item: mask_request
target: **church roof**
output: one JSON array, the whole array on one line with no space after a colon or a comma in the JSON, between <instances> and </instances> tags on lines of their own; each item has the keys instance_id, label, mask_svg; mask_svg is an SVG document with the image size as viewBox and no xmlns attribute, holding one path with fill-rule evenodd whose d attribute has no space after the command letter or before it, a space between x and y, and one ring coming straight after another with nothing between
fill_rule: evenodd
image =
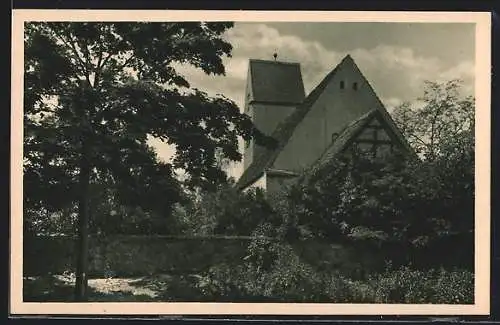
<instances>
[{"instance_id":1,"label":"church roof","mask_svg":"<svg viewBox=\"0 0 500 325\"><path fill-rule=\"evenodd\" d=\"M294 131L310 110L312 106L338 71L340 66L348 60L353 61L350 55L347 55L311 92L299 106L282 122L277 127L271 135L279 144L273 149L263 148L260 154L255 157L252 163L243 173L236 185L238 189L243 189L250 185L259 178L266 169L270 168L292 135ZM345 145L356 132L360 128L364 126L364 122L368 122L375 112L379 112L381 117L406 149L413 152L406 140L398 129L388 112L384 109L373 109L359 118L349 124L329 147L320 159L329 159L340 150L342 150ZM383 108L384 106L377 97L377 98Z\"/></svg>"},{"instance_id":2,"label":"church roof","mask_svg":"<svg viewBox=\"0 0 500 325\"><path fill-rule=\"evenodd\" d=\"M291 63L275 61L260 60L250 59L250 68L251 84L253 97L252 101L273 103L282 103L299 104L305 99L305 92L299 63Z\"/></svg>"}]
</instances>

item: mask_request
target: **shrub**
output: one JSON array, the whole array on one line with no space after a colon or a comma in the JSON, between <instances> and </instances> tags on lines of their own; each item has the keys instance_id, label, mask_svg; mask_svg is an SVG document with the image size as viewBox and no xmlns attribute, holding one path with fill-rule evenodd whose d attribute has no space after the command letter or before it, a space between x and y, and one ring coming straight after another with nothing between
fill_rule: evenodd
<instances>
[{"instance_id":1,"label":"shrub","mask_svg":"<svg viewBox=\"0 0 500 325\"><path fill-rule=\"evenodd\" d=\"M250 190L244 193L240 192L231 184L221 185L216 191L208 191L200 192L192 201L189 205L182 207L178 205L174 211L175 219L184 226L187 232L193 235L235 235L248 236L257 226L263 220L270 220L272 217L272 210L261 191L257 190Z\"/></svg>"},{"instance_id":2,"label":"shrub","mask_svg":"<svg viewBox=\"0 0 500 325\"><path fill-rule=\"evenodd\" d=\"M424 303L447 304L470 304L474 302L474 276L472 272L461 270L453 270L449 271L444 269L423 271L411 269L408 265L393 271L388 271L381 274L370 277L368 281L373 289L375 302L384 303Z\"/></svg>"},{"instance_id":3,"label":"shrub","mask_svg":"<svg viewBox=\"0 0 500 325\"><path fill-rule=\"evenodd\" d=\"M212 267L197 283L204 293L217 301L264 301L358 303L405 303L420 304L425 303L448 304L467 304L474 302L474 277L471 272L463 270L420 270L405 266L395 269L388 267L386 271L371 275L364 279L354 280L338 271L319 271L301 259L294 251L291 245L278 241L274 241L267 237L256 237L248 249L248 255L240 265L232 266L225 264ZM263 224L256 233L265 233L270 229Z\"/></svg>"}]
</instances>

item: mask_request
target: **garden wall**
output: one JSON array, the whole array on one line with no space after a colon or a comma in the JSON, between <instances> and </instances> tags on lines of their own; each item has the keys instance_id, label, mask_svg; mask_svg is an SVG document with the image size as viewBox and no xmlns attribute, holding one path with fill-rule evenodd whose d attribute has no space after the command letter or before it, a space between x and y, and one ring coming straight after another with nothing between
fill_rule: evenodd
<instances>
[{"instance_id":1,"label":"garden wall","mask_svg":"<svg viewBox=\"0 0 500 325\"><path fill-rule=\"evenodd\" d=\"M111 270L114 276L122 276L143 275L163 273L194 273L206 270L211 266L223 263L240 263L245 256L250 237L177 237L155 236L120 236L94 237L89 239L89 276L103 276L106 270ZM25 237L24 242L23 271L25 276L35 276L47 274L60 274L67 270L74 270L76 239L69 237ZM295 251L307 262L315 265L319 268L337 268L349 270L365 270L379 264L373 252L363 252L347 249L341 246L318 242L305 241L293 244Z\"/></svg>"}]
</instances>

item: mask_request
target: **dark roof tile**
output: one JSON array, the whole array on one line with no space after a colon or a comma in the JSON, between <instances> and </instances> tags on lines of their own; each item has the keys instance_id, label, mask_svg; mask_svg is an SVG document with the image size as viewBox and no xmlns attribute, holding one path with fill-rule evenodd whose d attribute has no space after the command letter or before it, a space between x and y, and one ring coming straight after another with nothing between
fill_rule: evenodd
<instances>
[{"instance_id":1,"label":"dark roof tile","mask_svg":"<svg viewBox=\"0 0 500 325\"><path fill-rule=\"evenodd\" d=\"M256 60L252 59L250 62L250 73L252 85L253 96L252 100L262 102L278 102L299 104L304 100L305 94L299 63L289 63L276 61Z\"/></svg>"}]
</instances>

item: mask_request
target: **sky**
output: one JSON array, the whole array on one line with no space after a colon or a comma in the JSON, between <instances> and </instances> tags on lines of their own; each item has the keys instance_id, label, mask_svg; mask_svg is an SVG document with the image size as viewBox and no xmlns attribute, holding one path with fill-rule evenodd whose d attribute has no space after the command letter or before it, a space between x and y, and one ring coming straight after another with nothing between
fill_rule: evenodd
<instances>
[{"instance_id":1,"label":"sky","mask_svg":"<svg viewBox=\"0 0 500 325\"><path fill-rule=\"evenodd\" d=\"M193 86L212 95L221 94L235 102L242 110L249 59L273 59L273 53L278 53L278 61L300 62L306 95L338 64L345 55L350 54L362 72L371 84L390 113L395 106L405 101L412 102L418 105L418 98L423 95L424 80L443 81L459 78L464 81L464 93L473 95L474 87L475 55L475 25L468 23L349 23L344 22L306 23L281 22L265 23L246 23L240 22L223 35L233 46L232 57L224 59L226 76L207 76L200 70L187 66L177 66L178 71L184 74ZM149 142L156 148L160 159L168 161L175 152L174 148L153 139ZM242 172L242 163L232 163L228 171L231 176L238 178Z\"/></svg>"}]
</instances>

